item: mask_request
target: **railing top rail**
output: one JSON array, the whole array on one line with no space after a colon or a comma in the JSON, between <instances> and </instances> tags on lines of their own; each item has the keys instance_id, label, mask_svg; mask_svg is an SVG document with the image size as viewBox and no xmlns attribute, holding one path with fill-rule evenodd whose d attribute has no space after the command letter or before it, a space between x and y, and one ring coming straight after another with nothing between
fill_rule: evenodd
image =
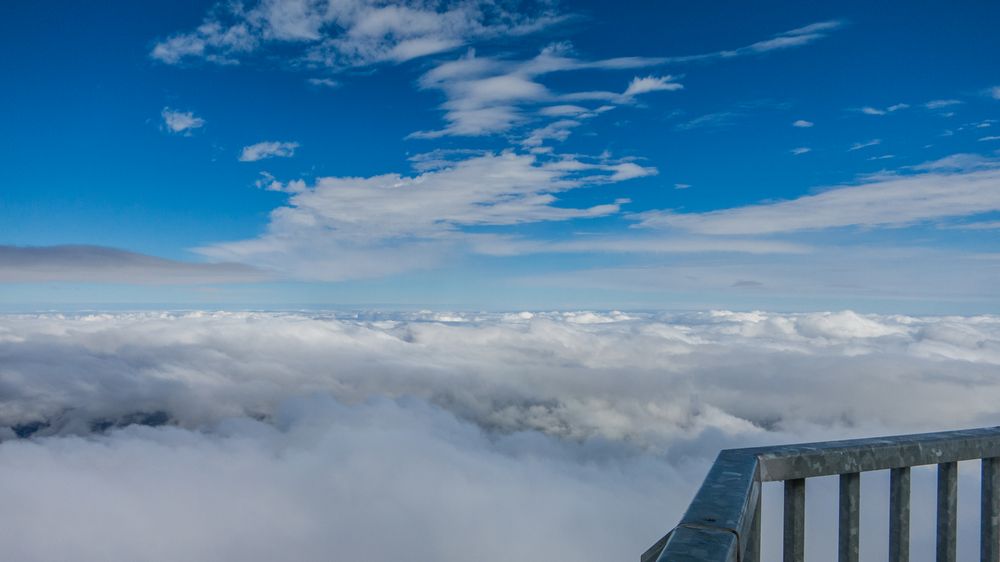
<instances>
[{"instance_id":1,"label":"railing top rail","mask_svg":"<svg viewBox=\"0 0 1000 562\"><path fill-rule=\"evenodd\" d=\"M723 450L719 455L678 526L643 555L642 562L656 560L674 562L700 561L723 562L738 562L743 558L760 495L761 482L787 480L987 458L1000 457L1000 426L952 431L752 448Z\"/></svg>"},{"instance_id":2,"label":"railing top rail","mask_svg":"<svg viewBox=\"0 0 1000 562\"><path fill-rule=\"evenodd\" d=\"M972 429L894 436L788 445L759 448L737 449L732 451L756 456L760 463L760 477L762 481L775 481L934 464L1000 456L1000 427Z\"/></svg>"}]
</instances>

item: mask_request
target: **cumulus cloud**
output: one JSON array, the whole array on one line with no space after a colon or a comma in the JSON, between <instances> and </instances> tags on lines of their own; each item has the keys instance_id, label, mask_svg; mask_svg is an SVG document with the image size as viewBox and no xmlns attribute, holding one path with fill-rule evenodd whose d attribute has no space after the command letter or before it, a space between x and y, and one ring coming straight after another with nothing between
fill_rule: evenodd
<instances>
[{"instance_id":1,"label":"cumulus cloud","mask_svg":"<svg viewBox=\"0 0 1000 562\"><path fill-rule=\"evenodd\" d=\"M193 112L176 110L172 109L168 107L164 107L161 113L163 124L168 132L189 135L195 129L202 128L205 124L205 120L200 117L195 116Z\"/></svg>"},{"instance_id":2,"label":"cumulus cloud","mask_svg":"<svg viewBox=\"0 0 1000 562\"><path fill-rule=\"evenodd\" d=\"M6 551L15 559L168 560L184 558L321 560L334 550L349 558L464 560L473 549L490 561L571 555L580 560L606 560L641 551L675 523L719 448L999 423L994 404L1000 397L1000 319L992 316L934 317L863 315L847 311L800 314L719 311L675 314L583 312L290 314L286 313L135 313L80 315L11 315L0 317L1 399L0 510ZM934 494L915 477L914 497ZM977 514L966 509L961 520L974 521ZM827 497L820 482L813 497ZM781 503L769 495L764 509ZM884 485L865 487L877 496Z\"/></svg>"},{"instance_id":3,"label":"cumulus cloud","mask_svg":"<svg viewBox=\"0 0 1000 562\"><path fill-rule=\"evenodd\" d=\"M219 64L233 64L264 52L281 51L286 57L290 50L296 63L338 69L382 63L397 63L453 49L470 41L530 33L561 20L544 1L523 3L515 11L505 4L475 1L412 1L389 3L349 0L262 0L248 5L220 3L212 7L202 23L192 31L177 33L157 43L150 53L151 57L167 64L179 64L186 61L201 60Z\"/></svg>"},{"instance_id":4,"label":"cumulus cloud","mask_svg":"<svg viewBox=\"0 0 1000 562\"><path fill-rule=\"evenodd\" d=\"M248 266L231 263L201 263L170 260L108 247L85 245L35 246L0 246L0 282L17 283L63 281L154 284L182 284L225 283L259 281L268 277L265 273Z\"/></svg>"},{"instance_id":5,"label":"cumulus cloud","mask_svg":"<svg viewBox=\"0 0 1000 562\"><path fill-rule=\"evenodd\" d=\"M290 157L294 156L295 151L300 145L295 142L286 142L264 141L243 148L239 158L240 162L252 162L264 159L276 157Z\"/></svg>"},{"instance_id":6,"label":"cumulus cloud","mask_svg":"<svg viewBox=\"0 0 1000 562\"><path fill-rule=\"evenodd\" d=\"M806 120L799 119L793 122L792 125L793 127L802 128L809 128L814 126L814 123Z\"/></svg>"},{"instance_id":7,"label":"cumulus cloud","mask_svg":"<svg viewBox=\"0 0 1000 562\"><path fill-rule=\"evenodd\" d=\"M637 215L642 227L677 228L701 234L727 235L776 233L846 227L903 227L921 222L986 213L1000 210L1000 170L995 159L954 158L923 165L920 172L906 173L889 173L866 178L857 185L834 186L820 190L818 194L804 196L794 199L700 213L679 213L667 211L653 211ZM965 166L976 165L971 170Z\"/></svg>"},{"instance_id":8,"label":"cumulus cloud","mask_svg":"<svg viewBox=\"0 0 1000 562\"><path fill-rule=\"evenodd\" d=\"M625 199L583 208L558 206L557 194L570 190L618 182L657 173L655 169L631 162L577 157L546 157L512 153L469 155L465 152L457 154L438 153L433 159L422 162L423 172L412 178L393 173L366 178L321 177L311 186L301 181L270 183L270 187L290 194L289 204L272 211L266 232L259 238L211 245L197 250L213 259L253 264L302 279L336 280L384 275L406 270L432 267L464 248L467 241L463 228L481 226L500 226L606 216L618 212Z\"/></svg>"}]
</instances>

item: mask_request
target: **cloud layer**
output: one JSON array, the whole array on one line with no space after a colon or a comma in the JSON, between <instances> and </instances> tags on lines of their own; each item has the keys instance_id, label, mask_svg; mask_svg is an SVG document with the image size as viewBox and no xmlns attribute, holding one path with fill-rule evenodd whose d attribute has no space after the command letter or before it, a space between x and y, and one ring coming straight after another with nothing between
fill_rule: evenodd
<instances>
[{"instance_id":1,"label":"cloud layer","mask_svg":"<svg viewBox=\"0 0 1000 562\"><path fill-rule=\"evenodd\" d=\"M840 313L782 314L717 312L688 314L560 313L477 314L441 313L375 314L145 313L98 315L11 315L0 317L0 420L5 438L0 447L0 536L15 559L154 560L209 557L220 560L327 559L334 550L349 558L464 560L473 549L488 561L569 555L578 560L604 560L636 555L673 525L720 447L995 424L1000 385L1000 318L879 316ZM866 488L876 498L884 486Z\"/></svg>"}]
</instances>

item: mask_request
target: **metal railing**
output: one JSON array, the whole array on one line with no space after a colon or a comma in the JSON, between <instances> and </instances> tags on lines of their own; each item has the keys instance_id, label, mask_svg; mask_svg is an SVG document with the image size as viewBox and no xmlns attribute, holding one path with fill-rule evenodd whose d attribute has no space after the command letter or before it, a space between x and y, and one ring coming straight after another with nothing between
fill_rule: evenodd
<instances>
[{"instance_id":1,"label":"metal railing","mask_svg":"<svg viewBox=\"0 0 1000 562\"><path fill-rule=\"evenodd\" d=\"M981 527L980 557L983 562L1000 562L1000 427L864 439L813 443L760 448L722 450L679 524L643 554L640 562L760 562L761 483L780 481L784 483L783 562L804 561L806 478L840 475L839 504L838 561L857 562L859 554L860 472L890 470L889 533L889 562L905 562L909 560L910 467L937 464L937 514L936 561L955 562L957 542L957 462L982 458Z\"/></svg>"}]
</instances>

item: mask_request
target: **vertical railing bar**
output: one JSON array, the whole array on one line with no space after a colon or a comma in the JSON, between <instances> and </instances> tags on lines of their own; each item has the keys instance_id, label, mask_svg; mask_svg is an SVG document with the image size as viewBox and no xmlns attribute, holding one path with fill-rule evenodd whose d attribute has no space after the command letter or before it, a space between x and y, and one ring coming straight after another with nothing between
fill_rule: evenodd
<instances>
[{"instance_id":1,"label":"vertical railing bar","mask_svg":"<svg viewBox=\"0 0 1000 562\"><path fill-rule=\"evenodd\" d=\"M957 552L957 479L958 465L956 461L938 464L937 491L936 557L936 562L956 562Z\"/></svg>"},{"instance_id":2,"label":"vertical railing bar","mask_svg":"<svg viewBox=\"0 0 1000 562\"><path fill-rule=\"evenodd\" d=\"M890 469L890 520L889 529L890 533L889 550L889 562L908 562L909 558L910 520L910 467L905 467Z\"/></svg>"},{"instance_id":3,"label":"vertical railing bar","mask_svg":"<svg viewBox=\"0 0 1000 562\"><path fill-rule=\"evenodd\" d=\"M838 557L838 562L858 562L859 554L860 473L847 473L840 476Z\"/></svg>"},{"instance_id":4,"label":"vertical railing bar","mask_svg":"<svg viewBox=\"0 0 1000 562\"><path fill-rule=\"evenodd\" d=\"M804 533L805 511L805 479L792 479L784 481L783 562L804 562L804 547L805 537Z\"/></svg>"},{"instance_id":5,"label":"vertical railing bar","mask_svg":"<svg viewBox=\"0 0 1000 562\"><path fill-rule=\"evenodd\" d=\"M754 509L753 520L751 531L751 535L749 538L749 543L745 557L743 562L760 562L761 535L762 500L763 490L761 486L761 490L757 497L756 504Z\"/></svg>"},{"instance_id":6,"label":"vertical railing bar","mask_svg":"<svg viewBox=\"0 0 1000 562\"><path fill-rule=\"evenodd\" d=\"M1000 519L1000 457L982 459L981 519L981 562L1000 562Z\"/></svg>"}]
</instances>

